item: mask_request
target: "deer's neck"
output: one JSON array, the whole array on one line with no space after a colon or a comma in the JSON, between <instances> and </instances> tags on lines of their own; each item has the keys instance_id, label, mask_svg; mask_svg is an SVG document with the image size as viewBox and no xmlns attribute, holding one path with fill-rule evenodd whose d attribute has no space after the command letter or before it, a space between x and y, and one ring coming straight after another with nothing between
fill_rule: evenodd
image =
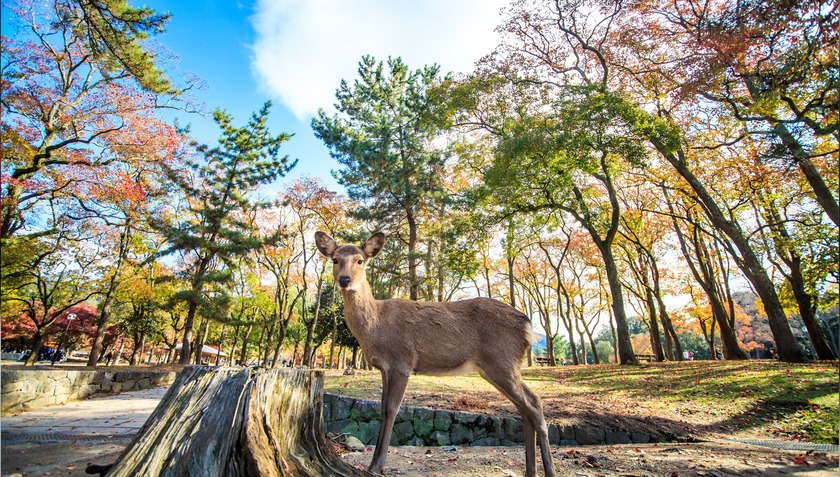
<instances>
[{"instance_id":1,"label":"deer's neck","mask_svg":"<svg viewBox=\"0 0 840 477\"><path fill-rule=\"evenodd\" d=\"M376 322L378 315L378 308L377 303L366 280L362 285L350 290L342 289L341 291L344 301L344 312L348 326L353 334L358 337L367 329Z\"/></svg>"}]
</instances>

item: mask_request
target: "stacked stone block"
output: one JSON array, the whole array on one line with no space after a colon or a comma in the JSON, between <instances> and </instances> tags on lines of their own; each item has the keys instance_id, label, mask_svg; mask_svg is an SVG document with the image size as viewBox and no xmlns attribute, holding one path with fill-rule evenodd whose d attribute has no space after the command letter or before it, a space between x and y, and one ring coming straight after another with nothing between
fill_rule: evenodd
<instances>
[{"instance_id":1,"label":"stacked stone block","mask_svg":"<svg viewBox=\"0 0 840 477\"><path fill-rule=\"evenodd\" d=\"M2 383L2 396L0 400L2 412L33 409L83 399L99 393L113 394L122 392L146 389L169 385L175 380L177 372L149 371L125 371L113 372L99 371L24 369L3 369L0 376L0 383Z\"/></svg>"},{"instance_id":2,"label":"stacked stone block","mask_svg":"<svg viewBox=\"0 0 840 477\"><path fill-rule=\"evenodd\" d=\"M422 407L401 406L394 425L390 445L431 446L524 446L524 427L520 419L433 409ZM375 445L381 419L381 407L378 401L363 400L325 393L323 416L327 432L334 434L347 434L356 437L366 445ZM561 426L549 424L549 441L551 445L571 446L605 444L622 444L657 442L661 439L655 435L644 433L631 433L619 430L608 430L587 426Z\"/></svg>"}]
</instances>

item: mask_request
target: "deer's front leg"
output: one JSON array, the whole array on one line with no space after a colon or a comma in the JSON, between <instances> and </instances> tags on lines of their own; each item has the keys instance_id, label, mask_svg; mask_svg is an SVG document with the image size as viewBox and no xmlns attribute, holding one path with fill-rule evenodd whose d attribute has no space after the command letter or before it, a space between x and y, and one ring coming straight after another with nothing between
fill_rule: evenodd
<instances>
[{"instance_id":1,"label":"deer's front leg","mask_svg":"<svg viewBox=\"0 0 840 477\"><path fill-rule=\"evenodd\" d=\"M389 371L382 370L383 392L381 405L382 409L382 416L379 433L375 450L369 469L372 473L382 473L387 455L394 422L404 395L409 376L408 374L404 374L393 370Z\"/></svg>"}]
</instances>

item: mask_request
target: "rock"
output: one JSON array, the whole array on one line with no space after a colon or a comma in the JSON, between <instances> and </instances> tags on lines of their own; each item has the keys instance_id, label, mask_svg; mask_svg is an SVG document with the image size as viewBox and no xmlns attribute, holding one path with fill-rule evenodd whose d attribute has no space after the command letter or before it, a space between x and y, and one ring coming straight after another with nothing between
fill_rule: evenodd
<instances>
[{"instance_id":1,"label":"rock","mask_svg":"<svg viewBox=\"0 0 840 477\"><path fill-rule=\"evenodd\" d=\"M415 435L412 421L405 421L396 424L393 426L392 437L392 443L395 437L398 444L392 444L395 445L401 445L406 443L412 439Z\"/></svg>"},{"instance_id":2,"label":"rock","mask_svg":"<svg viewBox=\"0 0 840 477\"><path fill-rule=\"evenodd\" d=\"M631 438L630 433L623 431L605 431L605 440L606 444L628 444L632 442Z\"/></svg>"},{"instance_id":3,"label":"rock","mask_svg":"<svg viewBox=\"0 0 840 477\"><path fill-rule=\"evenodd\" d=\"M575 440L575 426L559 426L560 433L560 437L561 441L566 440L570 441Z\"/></svg>"},{"instance_id":4,"label":"rock","mask_svg":"<svg viewBox=\"0 0 840 477\"><path fill-rule=\"evenodd\" d=\"M452 422L451 413L447 411L440 410L436 410L434 420L434 429L437 431L446 431L448 432Z\"/></svg>"},{"instance_id":5,"label":"rock","mask_svg":"<svg viewBox=\"0 0 840 477\"><path fill-rule=\"evenodd\" d=\"M366 447L359 439L353 436L347 436L344 443L347 448L352 451L365 451Z\"/></svg>"},{"instance_id":6,"label":"rock","mask_svg":"<svg viewBox=\"0 0 840 477\"><path fill-rule=\"evenodd\" d=\"M397 423L411 421L413 421L414 417L415 409L414 407L406 406L400 406L395 421Z\"/></svg>"},{"instance_id":7,"label":"rock","mask_svg":"<svg viewBox=\"0 0 840 477\"><path fill-rule=\"evenodd\" d=\"M355 400L351 398L342 397L336 396L333 402L332 419L337 421L347 419L350 417L350 411L354 404Z\"/></svg>"},{"instance_id":8,"label":"rock","mask_svg":"<svg viewBox=\"0 0 840 477\"><path fill-rule=\"evenodd\" d=\"M358 434L359 430L359 425L357 422L347 419L342 420L336 420L328 422L325 427L327 431L333 434Z\"/></svg>"},{"instance_id":9,"label":"rock","mask_svg":"<svg viewBox=\"0 0 840 477\"><path fill-rule=\"evenodd\" d=\"M332 405L331 400L327 399L327 397L325 394L324 401L322 411L322 418L325 423L332 421L331 415Z\"/></svg>"},{"instance_id":10,"label":"rock","mask_svg":"<svg viewBox=\"0 0 840 477\"><path fill-rule=\"evenodd\" d=\"M489 416L487 423L488 434L487 437L492 438L499 440L505 438L505 433L502 419L498 417L494 416Z\"/></svg>"},{"instance_id":11,"label":"rock","mask_svg":"<svg viewBox=\"0 0 840 477\"><path fill-rule=\"evenodd\" d=\"M582 445L586 445L603 444L605 441L605 431L599 428L576 426L575 429L575 440Z\"/></svg>"},{"instance_id":12,"label":"rock","mask_svg":"<svg viewBox=\"0 0 840 477\"><path fill-rule=\"evenodd\" d=\"M512 418L505 418L503 422L505 435L505 438L512 441L522 443L524 442L524 426L520 420Z\"/></svg>"},{"instance_id":13,"label":"rock","mask_svg":"<svg viewBox=\"0 0 840 477\"><path fill-rule=\"evenodd\" d=\"M500 446L500 440L496 438L488 437L484 438L475 440L471 443L471 446Z\"/></svg>"},{"instance_id":14,"label":"rock","mask_svg":"<svg viewBox=\"0 0 840 477\"><path fill-rule=\"evenodd\" d=\"M548 427L548 437L550 445L557 445L561 439L561 432L558 426L554 424L550 424Z\"/></svg>"},{"instance_id":15,"label":"rock","mask_svg":"<svg viewBox=\"0 0 840 477\"><path fill-rule=\"evenodd\" d=\"M379 402L358 400L350 410L350 418L359 422L375 420L381 420L381 405Z\"/></svg>"},{"instance_id":16,"label":"rock","mask_svg":"<svg viewBox=\"0 0 840 477\"><path fill-rule=\"evenodd\" d=\"M379 420L374 420L367 422L358 422L358 433L354 434L363 442L368 445L376 443L377 437L379 432L380 422Z\"/></svg>"},{"instance_id":17,"label":"rock","mask_svg":"<svg viewBox=\"0 0 840 477\"><path fill-rule=\"evenodd\" d=\"M468 424L458 422L452 424L450 427L450 444L456 444L471 443L474 439L473 431Z\"/></svg>"},{"instance_id":18,"label":"rock","mask_svg":"<svg viewBox=\"0 0 840 477\"><path fill-rule=\"evenodd\" d=\"M414 417L414 431L417 436L426 437L430 435L434 429L434 423L435 411L428 408L421 407L419 408L415 408Z\"/></svg>"},{"instance_id":19,"label":"rock","mask_svg":"<svg viewBox=\"0 0 840 477\"><path fill-rule=\"evenodd\" d=\"M448 432L440 431L434 431L431 435L429 440L431 445L440 446L446 446L450 445L450 440Z\"/></svg>"}]
</instances>

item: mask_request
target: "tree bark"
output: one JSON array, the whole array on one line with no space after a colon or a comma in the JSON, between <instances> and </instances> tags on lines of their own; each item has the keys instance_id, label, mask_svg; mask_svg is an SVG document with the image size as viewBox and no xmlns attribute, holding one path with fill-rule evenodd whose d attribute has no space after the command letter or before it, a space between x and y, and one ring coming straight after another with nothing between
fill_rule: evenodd
<instances>
[{"instance_id":1,"label":"tree bark","mask_svg":"<svg viewBox=\"0 0 840 477\"><path fill-rule=\"evenodd\" d=\"M112 297L112 293L107 293L98 310L97 329L93 344L88 358L87 366L97 366L98 362L98 357L103 349L103 344L105 336L105 330L110 317L110 310L113 299Z\"/></svg>"},{"instance_id":2,"label":"tree bark","mask_svg":"<svg viewBox=\"0 0 840 477\"><path fill-rule=\"evenodd\" d=\"M647 270L643 267L640 272L643 283L645 303L649 313L650 331L649 336L652 349L656 362L661 362L665 361L665 356L661 341L656 306L654 299L652 290L649 284L649 278L647 274Z\"/></svg>"},{"instance_id":3,"label":"tree bark","mask_svg":"<svg viewBox=\"0 0 840 477\"><path fill-rule=\"evenodd\" d=\"M418 284L416 267L417 269L415 254L417 238L417 224L413 213L410 209L406 209L407 220L409 228L408 253L408 259L410 300L414 301L418 301Z\"/></svg>"},{"instance_id":4,"label":"tree bark","mask_svg":"<svg viewBox=\"0 0 840 477\"><path fill-rule=\"evenodd\" d=\"M689 169L683 153L680 149L675 154L657 140L651 138L652 143L691 187L703 205L703 209L712 224L730 239L740 256L735 256L735 250L730 251L744 275L750 282L762 301L776 346L779 359L786 362L807 362L808 360L800 349L791 329L786 315L773 285L764 266L737 222L728 220L714 199L706 188Z\"/></svg>"},{"instance_id":5,"label":"tree bark","mask_svg":"<svg viewBox=\"0 0 840 477\"><path fill-rule=\"evenodd\" d=\"M372 474L356 469L342 461L326 438L321 415L323 403L323 373L310 371L266 370L188 366L180 374L156 409L108 473L108 477L144 475L148 477L163 476L198 475L209 477L222 476L364 476Z\"/></svg>"},{"instance_id":6,"label":"tree bark","mask_svg":"<svg viewBox=\"0 0 840 477\"><path fill-rule=\"evenodd\" d=\"M818 359L823 360L830 360L835 359L834 353L829 345L816 316L818 297L810 293L806 290L802 264L802 258L796 249L789 245L792 240L785 226L778 208L772 202L768 202L765 207L765 212L768 218L773 236L776 253L790 270L786 273L782 270L790 286L798 306L802 320L805 325Z\"/></svg>"},{"instance_id":7,"label":"tree bark","mask_svg":"<svg viewBox=\"0 0 840 477\"><path fill-rule=\"evenodd\" d=\"M684 235L677 220L673 205L667 197L666 191L666 197L673 224L683 256L696 281L707 295L714 319L718 322L724 355L727 360L745 360L750 357L739 345L734 331L730 325L729 317L723 304L722 298L715 283L717 275L715 274L710 253L696 225L691 224L691 242L694 248L693 258L688 247L688 240ZM712 352L714 356L713 343Z\"/></svg>"},{"instance_id":8,"label":"tree bark","mask_svg":"<svg viewBox=\"0 0 840 477\"><path fill-rule=\"evenodd\" d=\"M598 240L596 243L601 253L606 268L607 278L612 300L611 304L616 325L617 339L617 345L619 354L620 364L638 364L638 361L632 348L624 306L623 295L619 278L618 268L615 261L610 245Z\"/></svg>"},{"instance_id":9,"label":"tree bark","mask_svg":"<svg viewBox=\"0 0 840 477\"><path fill-rule=\"evenodd\" d=\"M40 329L36 329L32 342L33 342L32 348L30 354L25 361L24 366L34 366L40 349L44 342L44 337Z\"/></svg>"},{"instance_id":10,"label":"tree bark","mask_svg":"<svg viewBox=\"0 0 840 477\"><path fill-rule=\"evenodd\" d=\"M247 366L247 361L248 341L251 333L253 329L253 323L250 323L247 328L244 334L243 339L242 345L240 353L239 366Z\"/></svg>"}]
</instances>

